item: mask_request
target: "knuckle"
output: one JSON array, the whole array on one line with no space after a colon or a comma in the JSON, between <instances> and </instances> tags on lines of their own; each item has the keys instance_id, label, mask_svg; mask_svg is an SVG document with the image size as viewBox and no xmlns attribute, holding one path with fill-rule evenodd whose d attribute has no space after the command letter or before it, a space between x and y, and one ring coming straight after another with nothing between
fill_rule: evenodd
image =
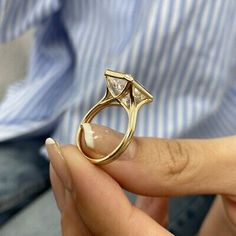
<instances>
[{"instance_id":1,"label":"knuckle","mask_svg":"<svg viewBox=\"0 0 236 236\"><path fill-rule=\"evenodd\" d=\"M167 162L168 170L169 174L174 174L172 175L180 174L188 167L190 160L190 153L188 148L179 141L177 140L166 141L167 158Z\"/></svg>"}]
</instances>

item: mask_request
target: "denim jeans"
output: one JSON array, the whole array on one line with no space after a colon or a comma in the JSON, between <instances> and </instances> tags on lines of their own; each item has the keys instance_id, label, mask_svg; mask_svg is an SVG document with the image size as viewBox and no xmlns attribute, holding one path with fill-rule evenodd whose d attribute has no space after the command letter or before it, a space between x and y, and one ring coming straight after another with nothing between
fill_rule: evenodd
<instances>
[{"instance_id":1,"label":"denim jeans","mask_svg":"<svg viewBox=\"0 0 236 236\"><path fill-rule=\"evenodd\" d=\"M43 157L39 155L39 149L44 142L45 137L41 137L15 141L0 143L0 224L4 225L0 230L0 235L4 235L9 236L13 235L24 236L40 236L47 235L54 236L58 235L59 225L59 214L56 209L56 205L52 203L52 194L44 193L50 186L49 182L48 163ZM190 196L186 197L173 198L170 200L169 223L168 229L177 236L192 236L196 235L201 224L213 200L213 196ZM134 202L134 195L128 194L129 198ZM56 226L55 218L58 220L58 225ZM6 223L13 215L15 217ZM47 228L49 234L44 234ZM23 222L31 222L29 225ZM56 227L50 227L52 225Z\"/></svg>"},{"instance_id":2,"label":"denim jeans","mask_svg":"<svg viewBox=\"0 0 236 236\"><path fill-rule=\"evenodd\" d=\"M172 198L170 201L169 220L169 224L168 229L176 236L193 236L197 234L202 223L214 199L214 196L207 196L203 195L205 196L192 196Z\"/></svg>"},{"instance_id":3,"label":"denim jeans","mask_svg":"<svg viewBox=\"0 0 236 236\"><path fill-rule=\"evenodd\" d=\"M21 209L24 207L42 192L49 188L50 184L49 185L48 161L44 158L40 156L39 151L40 146L44 143L45 137L36 137L38 138L25 139L6 142L0 143L0 226L9 219Z\"/></svg>"}]
</instances>

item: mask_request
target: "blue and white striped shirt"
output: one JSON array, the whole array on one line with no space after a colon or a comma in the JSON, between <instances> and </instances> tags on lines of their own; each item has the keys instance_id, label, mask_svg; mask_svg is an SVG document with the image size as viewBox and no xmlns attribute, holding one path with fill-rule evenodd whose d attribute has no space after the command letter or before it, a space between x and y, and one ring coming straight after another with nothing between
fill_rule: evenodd
<instances>
[{"instance_id":1,"label":"blue and white striped shirt","mask_svg":"<svg viewBox=\"0 0 236 236\"><path fill-rule=\"evenodd\" d=\"M0 42L7 42L17 37L30 28L35 28L34 43L28 74L25 80L12 85L9 89L5 98L0 105L0 141L24 135L31 135L44 132L54 126L54 137L62 143L74 143L78 125L85 114L105 93L105 82L103 78L103 73L106 68L132 74L154 97L153 103L144 106L139 112L136 132L136 136L181 137L211 137L236 134L236 0L230 0L131 0L127 1L117 0L104 1L97 0L0 0ZM98 122L106 124L115 129L126 130L126 114L116 109L105 109L97 118Z\"/></svg>"}]
</instances>

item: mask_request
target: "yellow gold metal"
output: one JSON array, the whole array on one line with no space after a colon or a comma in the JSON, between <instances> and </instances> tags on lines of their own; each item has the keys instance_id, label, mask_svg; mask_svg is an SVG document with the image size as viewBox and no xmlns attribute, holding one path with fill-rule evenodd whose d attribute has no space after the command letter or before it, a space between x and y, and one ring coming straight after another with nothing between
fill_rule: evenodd
<instances>
[{"instance_id":1,"label":"yellow gold metal","mask_svg":"<svg viewBox=\"0 0 236 236\"><path fill-rule=\"evenodd\" d=\"M78 148L88 160L95 164L107 164L119 157L123 153L130 143L132 139L135 130L137 114L142 105L149 103L153 101L153 96L139 83L130 75L106 69L105 74L104 73L107 87L105 95L97 104L90 109L81 122L80 126L77 132L76 139L76 143ZM86 123L90 123L95 116L99 112L106 107L115 105L116 106L122 106L128 114L128 127L126 132L123 138L120 143L111 153L98 159L92 158L88 156L83 152L81 144L82 132L82 124Z\"/></svg>"}]
</instances>

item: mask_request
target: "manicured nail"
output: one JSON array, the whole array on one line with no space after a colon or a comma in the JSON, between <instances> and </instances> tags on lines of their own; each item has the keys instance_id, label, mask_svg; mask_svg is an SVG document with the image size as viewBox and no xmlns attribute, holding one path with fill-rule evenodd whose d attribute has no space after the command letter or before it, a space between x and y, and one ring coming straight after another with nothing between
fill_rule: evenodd
<instances>
[{"instance_id":1,"label":"manicured nail","mask_svg":"<svg viewBox=\"0 0 236 236\"><path fill-rule=\"evenodd\" d=\"M47 138L45 142L49 157L51 163L55 171L61 180L65 187L66 188L71 191L72 190L71 179L70 174L68 170L63 156L60 149L60 145L54 140L51 138Z\"/></svg>"},{"instance_id":2,"label":"manicured nail","mask_svg":"<svg viewBox=\"0 0 236 236\"><path fill-rule=\"evenodd\" d=\"M84 123L82 126L84 131L85 139L85 140L87 147L92 148L90 149L94 149L94 138L95 138L97 137L93 134L95 133L92 129L91 125L88 123Z\"/></svg>"},{"instance_id":3,"label":"manicured nail","mask_svg":"<svg viewBox=\"0 0 236 236\"><path fill-rule=\"evenodd\" d=\"M122 139L124 134L117 132L114 130L110 128L100 125L91 124L87 123L82 124L82 126L84 133L84 142L82 142L83 149L86 153L87 154L92 157L95 158L101 157L101 155L106 155L113 151L119 144L120 143ZM119 159L128 159L132 158L134 154L134 150L136 146L134 140L132 140L128 147Z\"/></svg>"}]
</instances>

